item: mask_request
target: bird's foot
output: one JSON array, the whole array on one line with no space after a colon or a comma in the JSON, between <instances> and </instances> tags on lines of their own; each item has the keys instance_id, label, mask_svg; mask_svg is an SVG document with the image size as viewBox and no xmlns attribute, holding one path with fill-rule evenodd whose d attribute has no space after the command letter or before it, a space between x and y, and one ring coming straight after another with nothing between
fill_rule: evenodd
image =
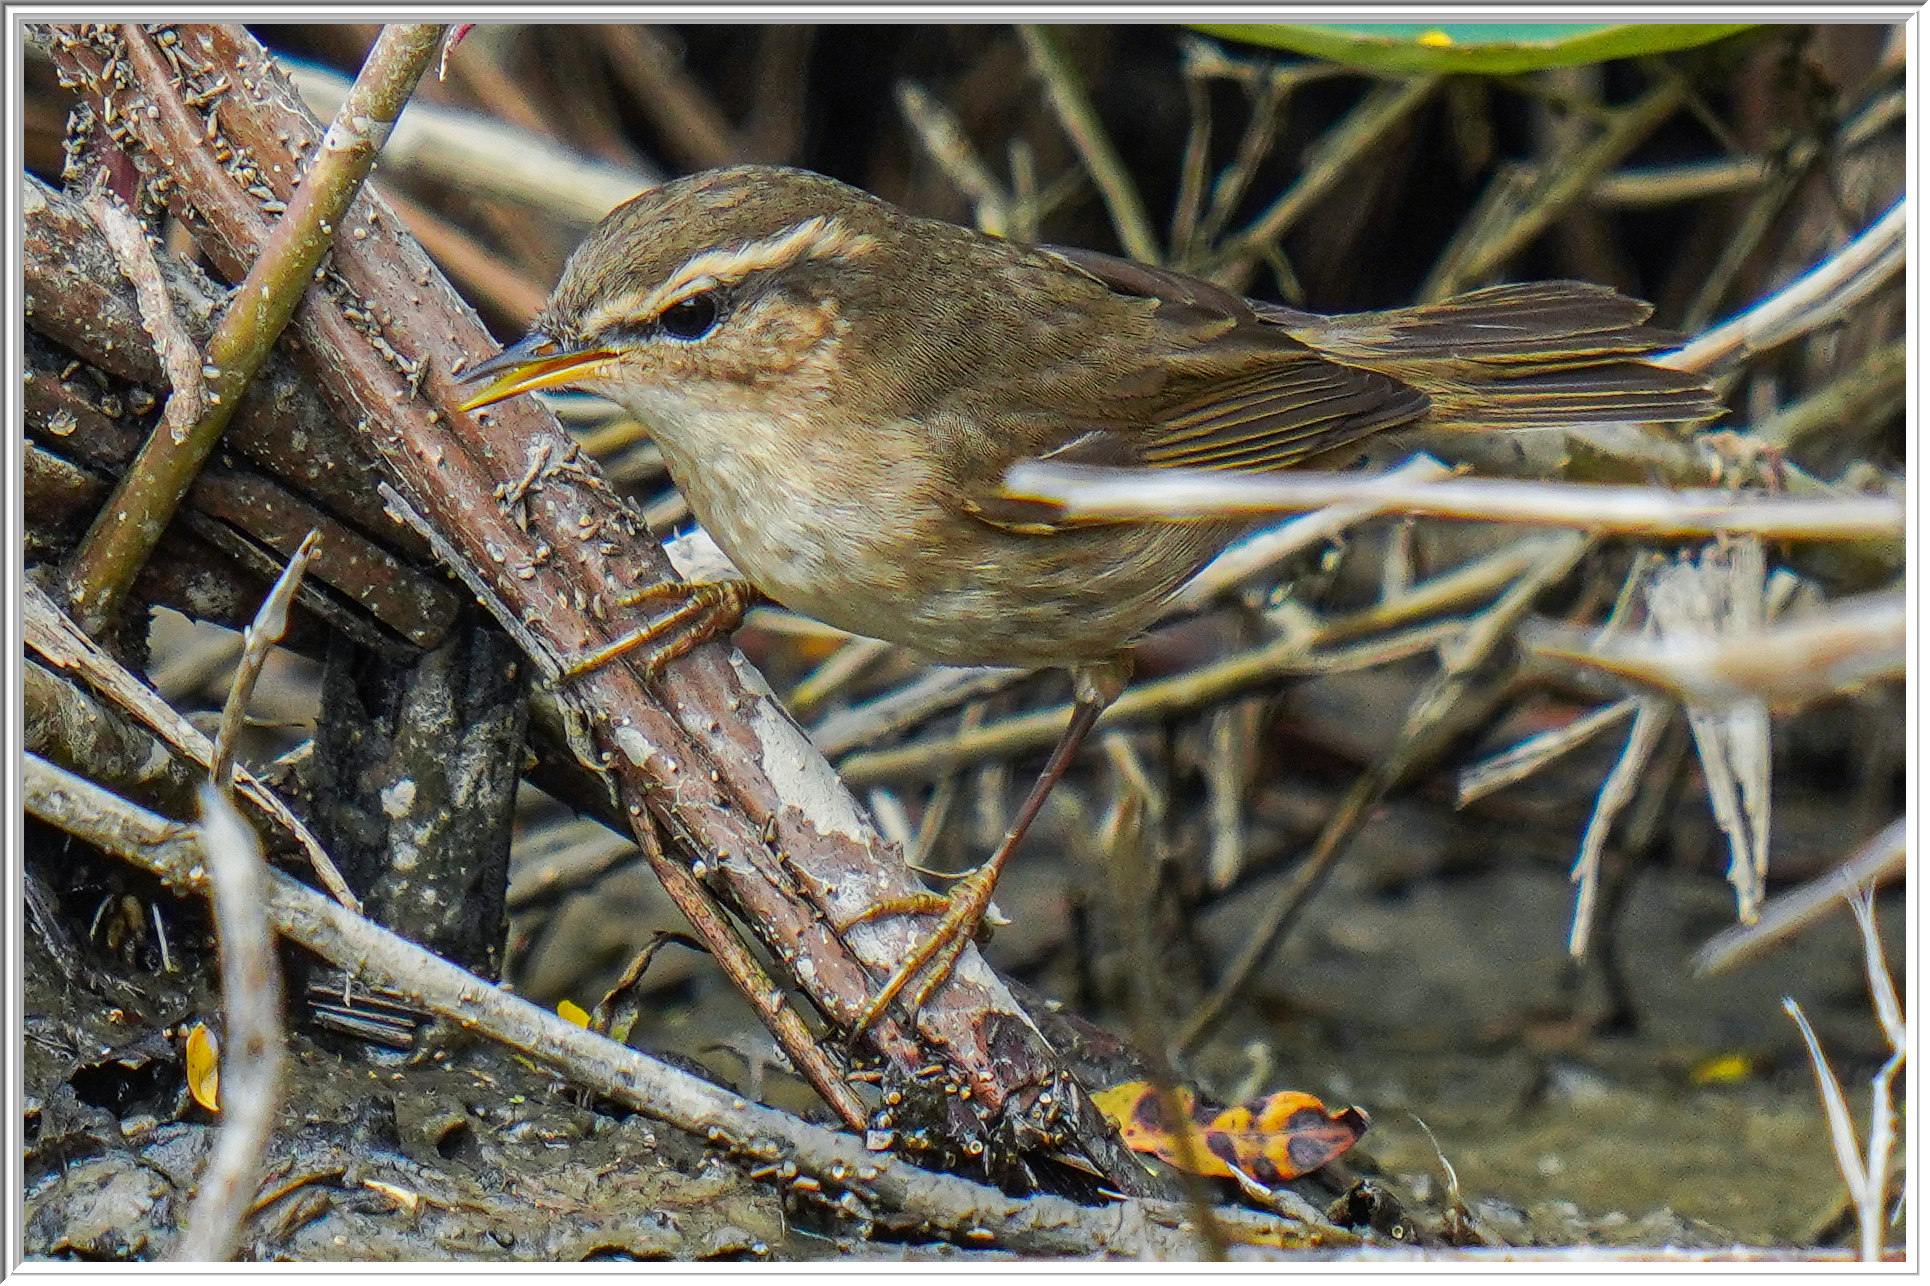
<instances>
[{"instance_id":1,"label":"bird's foot","mask_svg":"<svg viewBox=\"0 0 1930 1286\"><path fill-rule=\"evenodd\" d=\"M712 639L727 636L738 628L758 592L747 580L729 579L709 582L664 581L645 586L626 595L619 604L626 607L652 601L674 600L675 604L667 613L608 643L578 654L566 662L563 673L570 678L589 672L642 646L650 649L640 657L644 676L655 679L668 664Z\"/></svg>"}]
</instances>

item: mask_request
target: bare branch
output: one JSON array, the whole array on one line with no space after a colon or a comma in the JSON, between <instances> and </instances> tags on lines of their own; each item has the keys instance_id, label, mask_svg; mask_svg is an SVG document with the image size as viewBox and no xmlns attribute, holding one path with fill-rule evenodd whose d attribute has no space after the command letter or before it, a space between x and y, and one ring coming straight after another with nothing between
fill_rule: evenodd
<instances>
[{"instance_id":1,"label":"bare branch","mask_svg":"<svg viewBox=\"0 0 1930 1286\"><path fill-rule=\"evenodd\" d=\"M185 1231L171 1258L191 1262L227 1260L236 1249L241 1224L254 1199L280 1096L280 1075L285 1056L280 972L268 916L268 872L257 837L220 792L210 784L203 787L200 836L220 944L225 1036L222 1043L220 1105L225 1125L201 1179Z\"/></svg>"}]
</instances>

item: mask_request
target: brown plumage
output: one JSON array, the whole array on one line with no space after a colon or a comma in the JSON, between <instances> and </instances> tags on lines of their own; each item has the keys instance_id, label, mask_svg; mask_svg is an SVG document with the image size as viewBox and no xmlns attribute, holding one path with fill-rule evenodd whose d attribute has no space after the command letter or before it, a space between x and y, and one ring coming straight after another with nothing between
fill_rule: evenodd
<instances>
[{"instance_id":1,"label":"brown plumage","mask_svg":"<svg viewBox=\"0 0 1930 1286\"><path fill-rule=\"evenodd\" d=\"M644 194L611 213L572 257L532 336L476 372L497 377L468 406L555 384L582 387L625 405L650 428L679 487L702 523L756 587L785 605L852 632L898 642L941 662L1072 667L1078 712L997 852L961 885L934 935L879 992L862 1028L913 978L926 975L912 1007L941 982L985 908L1000 869L1094 719L1124 681L1121 650L1156 618L1167 595L1243 527L1235 523L1056 524L1044 508L1002 494L1008 467L1038 457L1145 467L1280 469L1343 452L1371 435L1407 425L1474 432L1623 420L1695 423L1720 409L1702 381L1642 361L1672 341L1644 324L1650 309L1603 287L1570 282L1501 286L1422 307L1328 317L1246 300L1205 282L1086 251L1029 247L904 213L860 191L803 170L748 166L695 175Z\"/></svg>"},{"instance_id":2,"label":"brown plumage","mask_svg":"<svg viewBox=\"0 0 1930 1286\"><path fill-rule=\"evenodd\" d=\"M1616 420L1698 421L1720 409L1700 380L1641 361L1672 341L1644 324L1649 307L1599 286L1568 282L1500 286L1425 307L1329 317L1245 300L1208 283L1088 251L1030 247L904 213L862 192L807 171L744 166L696 175L648 192L612 212L575 253L536 328L554 351L607 355L576 367L568 382L624 403L651 427L697 516L753 582L774 599L843 628L905 644L936 660L957 663L1076 664L1109 656L1152 621L1166 595L1239 529L1228 524L1055 526L1000 491L1007 467L1040 456L1150 467L1282 469L1409 423L1476 431ZM664 333L664 309L715 307L715 325L694 340Z\"/></svg>"}]
</instances>

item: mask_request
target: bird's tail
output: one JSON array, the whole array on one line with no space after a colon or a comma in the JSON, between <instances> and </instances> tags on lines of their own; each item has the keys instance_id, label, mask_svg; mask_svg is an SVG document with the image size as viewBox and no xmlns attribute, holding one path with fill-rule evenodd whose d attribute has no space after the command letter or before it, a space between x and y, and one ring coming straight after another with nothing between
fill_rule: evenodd
<instances>
[{"instance_id":1,"label":"bird's tail","mask_svg":"<svg viewBox=\"0 0 1930 1286\"><path fill-rule=\"evenodd\" d=\"M1724 409L1706 378L1646 360L1679 346L1679 336L1645 324L1651 307L1603 286L1569 280L1496 286L1420 307L1326 317L1283 310L1266 315L1333 360L1372 366L1426 392L1431 403L1425 422L1437 428L1547 428L1586 423L1621 422L1695 423L1720 415Z\"/></svg>"}]
</instances>

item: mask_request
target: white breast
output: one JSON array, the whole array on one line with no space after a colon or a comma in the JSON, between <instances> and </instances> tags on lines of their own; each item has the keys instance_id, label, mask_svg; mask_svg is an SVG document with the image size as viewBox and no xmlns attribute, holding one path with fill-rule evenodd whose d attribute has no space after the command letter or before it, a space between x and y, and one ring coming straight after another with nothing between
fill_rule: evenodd
<instances>
[{"instance_id":1,"label":"white breast","mask_svg":"<svg viewBox=\"0 0 1930 1286\"><path fill-rule=\"evenodd\" d=\"M672 392L654 396L649 407L632 406L652 428L674 479L700 522L746 576L776 602L854 633L890 636L890 617L878 608L890 598L896 567L917 551L907 548L908 526L894 515L883 482L886 472L914 469L909 463L871 460L860 465L803 429L775 424L768 415L753 411L698 409ZM914 481L892 477L891 492Z\"/></svg>"}]
</instances>

